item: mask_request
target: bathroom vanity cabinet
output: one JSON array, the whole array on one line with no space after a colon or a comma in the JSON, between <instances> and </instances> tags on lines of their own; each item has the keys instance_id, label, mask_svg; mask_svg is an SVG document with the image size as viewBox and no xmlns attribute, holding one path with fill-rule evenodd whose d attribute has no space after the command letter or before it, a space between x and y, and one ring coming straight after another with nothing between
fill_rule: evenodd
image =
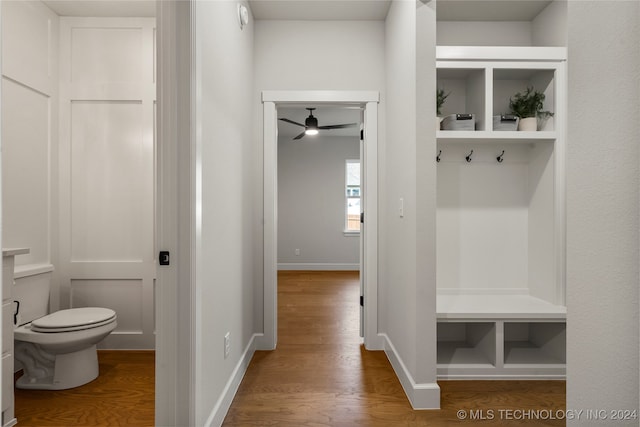
<instances>
[{"instance_id":1,"label":"bathroom vanity cabinet","mask_svg":"<svg viewBox=\"0 0 640 427\"><path fill-rule=\"evenodd\" d=\"M437 47L437 88L449 94L442 108L442 115L469 113L475 116L475 130L457 131L437 130L437 314L438 378L562 378L565 374L566 351L565 260L565 202L564 185L566 102L566 49L534 47L448 47ZM509 112L509 98L531 86L545 94L544 109L554 113L548 120L538 120L538 131L494 130L495 117Z\"/></svg>"},{"instance_id":2,"label":"bathroom vanity cabinet","mask_svg":"<svg viewBox=\"0 0 640 427\"><path fill-rule=\"evenodd\" d=\"M14 278L15 256L29 253L29 249L20 248L22 249L3 249L2 303L2 394L2 413L1 426L6 427L12 426L17 423L14 413L14 361L13 316L15 309L12 294L14 283Z\"/></svg>"}]
</instances>

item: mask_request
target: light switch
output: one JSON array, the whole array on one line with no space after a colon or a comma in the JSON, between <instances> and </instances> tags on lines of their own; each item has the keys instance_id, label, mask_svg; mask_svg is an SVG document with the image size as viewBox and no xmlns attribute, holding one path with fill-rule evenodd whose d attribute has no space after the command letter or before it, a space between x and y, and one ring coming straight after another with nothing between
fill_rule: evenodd
<instances>
[{"instance_id":1,"label":"light switch","mask_svg":"<svg viewBox=\"0 0 640 427\"><path fill-rule=\"evenodd\" d=\"M402 219L404 216L404 202L403 198L400 198L399 203L399 215Z\"/></svg>"}]
</instances>

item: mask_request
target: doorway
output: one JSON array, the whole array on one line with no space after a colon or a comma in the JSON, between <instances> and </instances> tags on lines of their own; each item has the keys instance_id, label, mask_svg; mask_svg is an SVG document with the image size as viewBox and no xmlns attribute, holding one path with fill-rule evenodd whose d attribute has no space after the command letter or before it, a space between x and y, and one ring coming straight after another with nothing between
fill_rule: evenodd
<instances>
[{"instance_id":1,"label":"doorway","mask_svg":"<svg viewBox=\"0 0 640 427\"><path fill-rule=\"evenodd\" d=\"M277 145L278 124L277 109L279 105L300 105L303 109L306 104L322 105L358 106L364 110L363 139L364 143L361 155L362 186L367 195L363 203L365 220L361 227L361 235L362 243L360 273L362 284L362 291L364 346L370 350L383 350L382 342L377 333L377 174L378 112L379 93L366 91L266 91L262 93L263 109L264 153L263 187L264 195L264 299L264 333L256 345L261 349L275 349L277 344L277 266L278 240L277 220L278 216Z\"/></svg>"},{"instance_id":2,"label":"doorway","mask_svg":"<svg viewBox=\"0 0 640 427\"><path fill-rule=\"evenodd\" d=\"M20 261L19 272L24 283L47 283L51 285L49 310L94 306L114 309L118 316L118 327L101 343L101 348L153 350L155 346L154 309L154 226L155 30L155 4L149 2L142 8L115 7L102 9L89 1L78 1L63 5L58 2L2 2L3 48L2 57L3 151L3 176L3 231L3 247L28 247L31 255ZM4 386L13 381L12 358L6 357L4 382ZM14 345L6 342L2 352L10 352ZM13 326L13 321L4 323L5 328ZM14 415L5 413L5 421Z\"/></svg>"}]
</instances>

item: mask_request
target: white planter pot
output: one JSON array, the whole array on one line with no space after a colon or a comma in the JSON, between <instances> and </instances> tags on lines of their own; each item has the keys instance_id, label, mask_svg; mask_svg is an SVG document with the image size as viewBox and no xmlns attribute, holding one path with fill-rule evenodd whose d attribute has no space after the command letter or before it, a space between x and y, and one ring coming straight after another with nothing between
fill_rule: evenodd
<instances>
[{"instance_id":1,"label":"white planter pot","mask_svg":"<svg viewBox=\"0 0 640 427\"><path fill-rule=\"evenodd\" d=\"M554 117L550 116L552 117L543 117L538 119L538 129L541 131L553 131L554 129Z\"/></svg>"},{"instance_id":2,"label":"white planter pot","mask_svg":"<svg viewBox=\"0 0 640 427\"><path fill-rule=\"evenodd\" d=\"M436 116L436 128L437 130L441 130L441 123L443 119L444 118Z\"/></svg>"},{"instance_id":3,"label":"white planter pot","mask_svg":"<svg viewBox=\"0 0 640 427\"><path fill-rule=\"evenodd\" d=\"M529 117L527 118L521 118L518 125L518 131L537 131L537 118L535 117Z\"/></svg>"}]
</instances>

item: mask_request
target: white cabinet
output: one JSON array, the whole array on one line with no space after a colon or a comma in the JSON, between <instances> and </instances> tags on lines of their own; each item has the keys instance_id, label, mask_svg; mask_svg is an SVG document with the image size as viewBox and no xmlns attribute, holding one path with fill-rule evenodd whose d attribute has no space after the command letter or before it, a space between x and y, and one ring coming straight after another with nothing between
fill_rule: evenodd
<instances>
[{"instance_id":1,"label":"white cabinet","mask_svg":"<svg viewBox=\"0 0 640 427\"><path fill-rule=\"evenodd\" d=\"M14 355L13 350L14 346L13 335L13 315L15 308L13 301L12 292L14 284L14 278L15 256L29 253L29 249L3 249L3 256L2 297L2 396L2 413L1 426L6 427L13 426L17 422L14 415Z\"/></svg>"},{"instance_id":2,"label":"white cabinet","mask_svg":"<svg viewBox=\"0 0 640 427\"><path fill-rule=\"evenodd\" d=\"M442 108L442 115L468 113L475 116L475 130L460 131L437 130L437 218L438 370L440 377L555 377L564 375L565 271L565 230L564 173L566 106L566 48L508 47L437 47L437 87L449 94ZM538 131L493 130L493 116L508 113L509 98L530 87L545 94L544 109L554 114L549 120L539 120Z\"/></svg>"}]
</instances>

